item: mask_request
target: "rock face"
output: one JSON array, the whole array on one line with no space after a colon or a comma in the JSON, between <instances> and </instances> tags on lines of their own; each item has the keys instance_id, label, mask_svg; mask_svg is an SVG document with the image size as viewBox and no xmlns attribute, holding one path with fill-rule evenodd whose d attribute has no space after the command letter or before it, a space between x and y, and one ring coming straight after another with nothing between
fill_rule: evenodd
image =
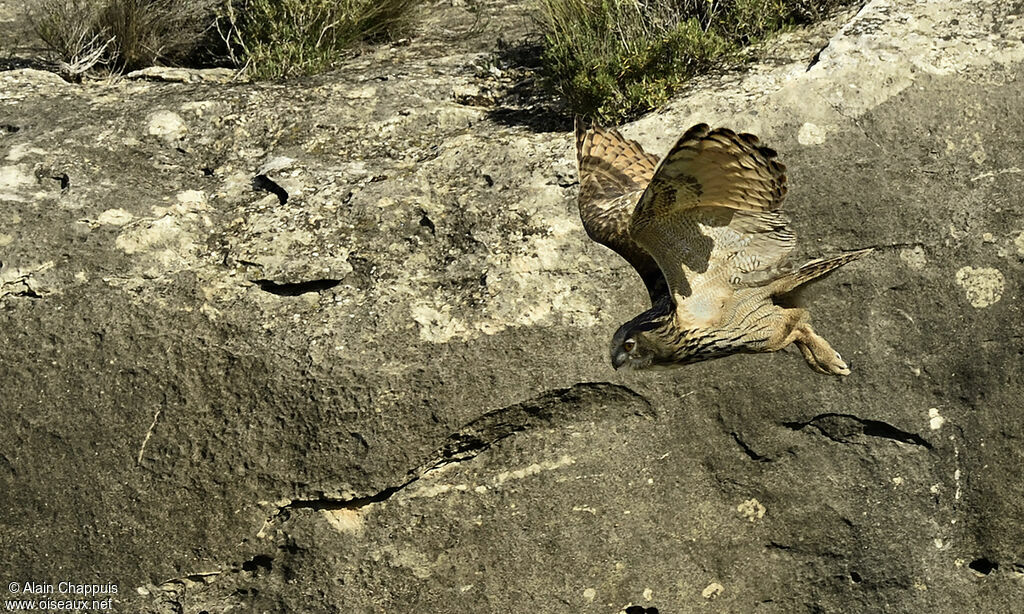
<instances>
[{"instance_id":1,"label":"rock face","mask_svg":"<svg viewBox=\"0 0 1024 614\"><path fill-rule=\"evenodd\" d=\"M1024 261L1023 21L1009 2L874 1L815 34L795 32L776 42L768 62L700 82L668 108L623 129L657 153L697 120L759 133L790 168L789 204L806 258L873 245L877 252L810 289L816 326L853 364L846 380L817 375L794 353L732 357L666 372L613 373L604 355L612 331L646 306L642 283L620 258L586 239L575 210L575 168L568 126L545 132L535 113L494 90L488 53L425 41L363 55L328 77L279 85L131 80L79 86L30 69L0 73L0 520L0 578L9 582L116 584L115 612L321 611L344 612L618 612L635 605L663 612L1024 612L1024 337L1021 332Z\"/></svg>"}]
</instances>

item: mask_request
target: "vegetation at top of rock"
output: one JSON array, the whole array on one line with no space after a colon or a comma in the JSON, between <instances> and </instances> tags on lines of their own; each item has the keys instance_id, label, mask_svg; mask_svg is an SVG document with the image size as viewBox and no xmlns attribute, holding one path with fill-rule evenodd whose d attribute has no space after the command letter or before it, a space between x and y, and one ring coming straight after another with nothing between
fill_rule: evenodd
<instances>
[{"instance_id":1,"label":"vegetation at top of rock","mask_svg":"<svg viewBox=\"0 0 1024 614\"><path fill-rule=\"evenodd\" d=\"M120 72L159 64L194 65L218 57L245 67L252 77L267 78L322 72L332 67L347 50L363 42L393 39L407 30L416 0L22 0L35 32L59 59L64 76L77 78L95 67Z\"/></svg>"},{"instance_id":2,"label":"vegetation at top of rock","mask_svg":"<svg viewBox=\"0 0 1024 614\"><path fill-rule=\"evenodd\" d=\"M61 61L62 72L71 77L78 77L95 67L102 67L117 71L132 70L162 63L180 63L193 56L207 45L216 9L220 0L25 0L25 8L36 33Z\"/></svg>"},{"instance_id":3,"label":"vegetation at top of rock","mask_svg":"<svg viewBox=\"0 0 1024 614\"><path fill-rule=\"evenodd\" d=\"M538 0L537 21L544 37L543 70L545 84L562 97L572 112L607 123L615 123L635 117L667 102L686 80L718 64L738 60L740 49L788 26L817 21L834 8L850 4L852 0Z\"/></svg>"},{"instance_id":4,"label":"vegetation at top of rock","mask_svg":"<svg viewBox=\"0 0 1024 614\"><path fill-rule=\"evenodd\" d=\"M118 72L160 64L189 66L232 63L256 79L320 73L337 66L350 51L365 43L393 40L410 32L417 16L423 15L416 0L21 0L37 34L60 60L61 73L75 80L95 68ZM739 49L789 25L814 21L831 10L854 0L517 0L536 8L536 23L544 42L541 69L546 87L562 98L571 112L608 123L635 117L666 102L687 79L718 64L739 59ZM469 0L469 10L479 6L479 0Z\"/></svg>"},{"instance_id":5,"label":"vegetation at top of rock","mask_svg":"<svg viewBox=\"0 0 1024 614\"><path fill-rule=\"evenodd\" d=\"M221 21L227 24L227 42L237 63L245 65L250 75L259 78L272 78L298 74L314 74L331 68L346 50L360 43L393 39L401 35L411 24L411 14L417 0L225 0L221 14Z\"/></svg>"}]
</instances>

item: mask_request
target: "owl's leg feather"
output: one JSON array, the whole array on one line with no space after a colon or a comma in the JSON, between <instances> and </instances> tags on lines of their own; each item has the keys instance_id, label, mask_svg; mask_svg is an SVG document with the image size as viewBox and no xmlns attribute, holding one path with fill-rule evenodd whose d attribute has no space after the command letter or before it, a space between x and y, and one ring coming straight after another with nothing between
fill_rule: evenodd
<instances>
[{"instance_id":1,"label":"owl's leg feather","mask_svg":"<svg viewBox=\"0 0 1024 614\"><path fill-rule=\"evenodd\" d=\"M777 351L793 343L797 345L810 367L816 371L828 374L845 376L850 374L849 367L825 339L816 334L808 322L809 314L804 308L784 309L785 321L768 342L766 349L770 351Z\"/></svg>"},{"instance_id":2,"label":"owl's leg feather","mask_svg":"<svg viewBox=\"0 0 1024 614\"><path fill-rule=\"evenodd\" d=\"M789 309L778 309L781 314L781 319L778 326L765 345L764 350L772 352L780 350L802 338L801 325L805 324L809 318L809 314L805 309L795 308Z\"/></svg>"}]
</instances>

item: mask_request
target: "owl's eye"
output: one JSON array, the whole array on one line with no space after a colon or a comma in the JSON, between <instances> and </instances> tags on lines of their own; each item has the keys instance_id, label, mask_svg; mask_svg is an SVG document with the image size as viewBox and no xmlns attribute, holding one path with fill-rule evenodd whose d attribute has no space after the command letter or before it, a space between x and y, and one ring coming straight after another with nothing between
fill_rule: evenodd
<instances>
[{"instance_id":1,"label":"owl's eye","mask_svg":"<svg viewBox=\"0 0 1024 614\"><path fill-rule=\"evenodd\" d=\"M632 353L636 346L636 341L631 338L630 339L626 339L623 345L624 349L627 353Z\"/></svg>"}]
</instances>

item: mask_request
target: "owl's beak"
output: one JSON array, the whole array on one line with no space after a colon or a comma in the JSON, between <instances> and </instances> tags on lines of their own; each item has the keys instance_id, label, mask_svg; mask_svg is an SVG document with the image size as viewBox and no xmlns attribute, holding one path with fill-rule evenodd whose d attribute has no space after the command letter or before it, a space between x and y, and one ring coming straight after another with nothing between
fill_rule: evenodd
<instances>
[{"instance_id":1,"label":"owl's beak","mask_svg":"<svg viewBox=\"0 0 1024 614\"><path fill-rule=\"evenodd\" d=\"M612 358L612 365L615 370L619 370L619 369L628 362L629 355L625 352L617 352Z\"/></svg>"}]
</instances>

